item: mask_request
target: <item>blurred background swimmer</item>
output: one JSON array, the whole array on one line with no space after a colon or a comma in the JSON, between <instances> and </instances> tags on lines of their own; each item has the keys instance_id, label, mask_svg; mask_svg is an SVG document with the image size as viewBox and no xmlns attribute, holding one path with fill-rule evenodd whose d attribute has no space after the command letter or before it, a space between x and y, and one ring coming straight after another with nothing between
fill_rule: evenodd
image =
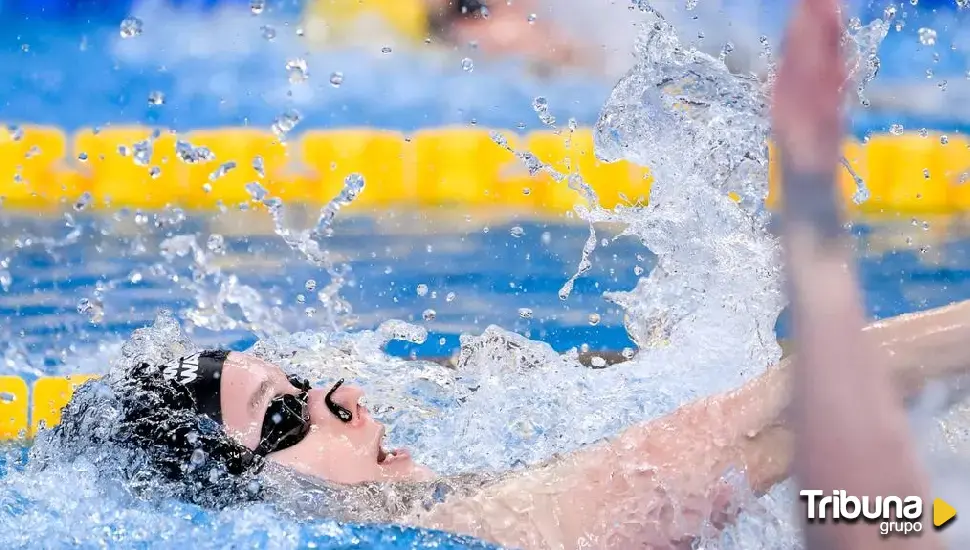
<instances>
[{"instance_id":1,"label":"blurred background swimmer","mask_svg":"<svg viewBox=\"0 0 970 550\"><path fill-rule=\"evenodd\" d=\"M571 0L567 6L552 0L520 0L513 2L502 0L316 0L307 4L308 30L315 39L344 43L369 43L377 36L389 42L431 42L465 52L476 51L491 57L519 57L548 74L564 71L580 71L614 79L628 70L633 59L632 53L641 25L647 18L630 0ZM779 24L794 5L793 0L709 0L686 3L682 0L654 0L648 5L675 25L683 42L716 57L722 57L733 73L768 75L767 43L776 44L782 28ZM864 0L850 0L845 3L846 13L857 14L866 4Z\"/></svg>"}]
</instances>

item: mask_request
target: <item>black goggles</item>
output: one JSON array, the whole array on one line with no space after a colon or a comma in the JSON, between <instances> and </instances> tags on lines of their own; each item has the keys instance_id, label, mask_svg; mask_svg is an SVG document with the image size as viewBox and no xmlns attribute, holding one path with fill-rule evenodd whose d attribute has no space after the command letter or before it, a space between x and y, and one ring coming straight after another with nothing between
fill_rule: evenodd
<instances>
[{"instance_id":1,"label":"black goggles","mask_svg":"<svg viewBox=\"0 0 970 550\"><path fill-rule=\"evenodd\" d=\"M299 395L286 394L273 398L268 405L262 424L260 441L254 452L257 455L264 457L269 454L291 447L303 441L311 427L308 398L311 385L308 380L290 376L287 380L300 391ZM326 395L325 402L332 414L344 422L350 422L353 417L350 411L332 401L332 396L345 380L340 379Z\"/></svg>"}]
</instances>

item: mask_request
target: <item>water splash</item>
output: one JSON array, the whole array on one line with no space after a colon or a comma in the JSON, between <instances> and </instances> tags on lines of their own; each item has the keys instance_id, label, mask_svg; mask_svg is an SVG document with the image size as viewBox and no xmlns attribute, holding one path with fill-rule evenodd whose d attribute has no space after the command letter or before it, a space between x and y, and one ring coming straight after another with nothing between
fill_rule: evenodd
<instances>
[{"instance_id":1,"label":"water splash","mask_svg":"<svg viewBox=\"0 0 970 550\"><path fill-rule=\"evenodd\" d=\"M225 253L224 248L219 246L222 236L210 234L205 247L199 244L198 236L181 234L170 237L162 241L159 246L160 254L167 264L158 266L161 274L175 281L180 281L183 287L195 294L195 304L182 313L196 326L216 331L244 329L262 336L280 335L286 332L281 323L281 312L266 305L265 299L259 291L240 282L237 275L224 273L214 260ZM190 277L183 281L178 275L181 258L189 258Z\"/></svg>"},{"instance_id":2,"label":"water splash","mask_svg":"<svg viewBox=\"0 0 970 550\"><path fill-rule=\"evenodd\" d=\"M443 473L520 467L614 434L622 427L663 414L692 398L734 386L760 372L781 355L773 334L774 321L783 305L777 262L777 244L768 232L763 202L767 189L765 87L755 79L731 75L718 59L681 48L669 24L642 5L651 18L637 47L638 63L615 88L596 125L597 154L605 160L628 159L651 167L655 181L649 205L602 209L594 190L577 175L558 173L528 153L517 153L532 174L543 172L580 193L586 202L576 213L592 225L576 274L563 286L567 299L572 282L588 270L597 239L594 224L617 223L658 257L657 265L633 290L606 295L626 310L628 330L641 349L639 358L621 367L594 371L580 366L576 349L566 354L496 326L478 335L463 335L454 368L387 357L382 348L391 340L425 341L426 328L390 320L376 330L350 334L341 331L349 313L336 292L350 274L340 270L324 245L336 214L362 192L364 179L351 175L338 197L325 206L311 228L296 231L288 225L284 203L255 182L247 186L254 200L268 208L276 234L290 248L332 277L319 298L333 308L332 331L282 334L271 309L244 309L242 320L219 309L225 303L251 307L261 296L222 271L214 261L224 250L218 235L210 235L203 247L196 235L175 234L160 246L166 263L190 262L189 286L198 290L193 323L215 329L242 324L264 336L251 352L322 381L345 376L369 389L375 416L391 424L390 444L414 447L417 458ZM116 486L95 483L96 473L89 459L77 459L59 473L78 470L84 510L101 509L105 517L120 518L131 531L143 528L145 504L135 502ZM791 524L771 501L771 497L749 504L749 516L721 540L722 547L759 547L767 539L792 548ZM151 331L138 331L121 351L122 362L169 360L196 348L171 315L161 315ZM44 478L14 474L1 483L28 499L64 501L65 488ZM253 513L271 524L286 525L276 514L258 507L212 514L206 533L250 528ZM31 508L32 522L0 533L12 538L31 536L36 525L55 524L60 513L76 518L76 513L56 506ZM207 155L187 143L179 156L187 163ZM279 125L283 134L296 123L288 118ZM97 499L110 500L111 507L96 508ZM147 518L170 512L165 504ZM70 529L59 540L70 540Z\"/></svg>"},{"instance_id":3,"label":"water splash","mask_svg":"<svg viewBox=\"0 0 970 550\"><path fill-rule=\"evenodd\" d=\"M339 330L353 325L354 321L351 304L339 296L340 289L349 283L351 269L349 264L338 264L331 259L329 251L321 245L321 239L331 236L333 222L338 212L353 202L364 189L365 181L363 177L355 173L347 176L340 192L320 210L318 219L312 228L305 230L295 230L288 227L286 221L286 210L284 202L277 197L270 197L265 188L254 182L247 185L247 190L253 199L267 207L274 224L274 231L290 249L299 253L311 264L323 268L330 277L330 282L316 294L326 313L327 322L333 330Z\"/></svg>"}]
</instances>

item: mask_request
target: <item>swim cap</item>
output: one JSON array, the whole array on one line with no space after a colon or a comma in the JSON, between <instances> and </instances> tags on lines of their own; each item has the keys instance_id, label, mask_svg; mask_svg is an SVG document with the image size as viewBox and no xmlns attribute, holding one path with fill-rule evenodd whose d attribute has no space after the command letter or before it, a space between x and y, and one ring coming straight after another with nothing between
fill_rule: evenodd
<instances>
[{"instance_id":1,"label":"swim cap","mask_svg":"<svg viewBox=\"0 0 970 550\"><path fill-rule=\"evenodd\" d=\"M226 350L206 350L185 357L179 358L176 362L158 365L165 380L182 387L186 389L195 405L196 412L207 416L218 423L222 424L221 407L221 377L224 364L230 352Z\"/></svg>"}]
</instances>

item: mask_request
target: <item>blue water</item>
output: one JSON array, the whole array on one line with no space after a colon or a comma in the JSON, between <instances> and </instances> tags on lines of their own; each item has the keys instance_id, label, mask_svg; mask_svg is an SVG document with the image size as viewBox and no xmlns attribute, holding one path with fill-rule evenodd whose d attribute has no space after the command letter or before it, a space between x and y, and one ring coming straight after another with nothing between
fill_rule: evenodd
<instances>
[{"instance_id":1,"label":"blue water","mask_svg":"<svg viewBox=\"0 0 970 550\"><path fill-rule=\"evenodd\" d=\"M586 346L593 351L617 351L632 345L623 327L622 311L601 298L604 291L629 289L636 285L638 268L649 272L653 257L635 240L601 232L606 244L593 253L593 269L578 281L570 298L561 301L557 292L576 267L588 230L582 225L521 220L491 221L471 210L466 221L459 212L444 220L434 213L383 213L381 219L359 216L340 220L327 244L333 254L351 267L353 284L342 292L358 317L353 329L371 329L387 319L403 319L428 328L429 336L423 344L393 342L388 351L399 356L447 357L455 353L461 333L477 334L492 323L548 343L560 351ZM166 264L159 255L158 243L168 234L197 234L202 245L226 220L194 218L164 230L143 229L141 238L112 228L121 224L98 217L82 218L75 224L83 231L78 241L46 251L41 238L61 239L71 231L60 221L8 217L1 218L4 248L0 248L0 261L7 256L13 280L7 292L0 291L0 314L4 339L36 356L41 370L63 371L64 350L125 338L132 330L149 323L161 307L179 312L194 304L194 294L185 286L190 278L188 259ZM927 229L907 219L899 223L856 227L858 255L870 316L880 318L970 298L970 233L956 222L928 221ZM329 281L327 274L286 248L277 235L226 236L226 255L215 258L225 273L258 290L268 306L278 304L283 314L279 324L289 331L328 327L315 293ZM254 343L255 335L244 329L215 332L196 327L193 337L200 342L242 349ZM95 300L99 284L105 315L96 325L76 308L82 299ZM165 264L181 276L178 282L152 271L152 264ZM266 224L266 214L252 213L250 227ZM782 338L788 333L784 317L777 328ZM310 278L318 284L314 292L304 288ZM304 312L309 305L319 309L312 318ZM521 307L533 311L530 319L520 315ZM13 238L34 244L17 248ZM590 313L601 316L598 324L590 324ZM143 252L132 253L135 242L143 244ZM433 320L423 318L429 308L436 314ZM426 295L419 295L418 285L427 285ZM521 236L513 235L512 227L521 229Z\"/></svg>"}]
</instances>

